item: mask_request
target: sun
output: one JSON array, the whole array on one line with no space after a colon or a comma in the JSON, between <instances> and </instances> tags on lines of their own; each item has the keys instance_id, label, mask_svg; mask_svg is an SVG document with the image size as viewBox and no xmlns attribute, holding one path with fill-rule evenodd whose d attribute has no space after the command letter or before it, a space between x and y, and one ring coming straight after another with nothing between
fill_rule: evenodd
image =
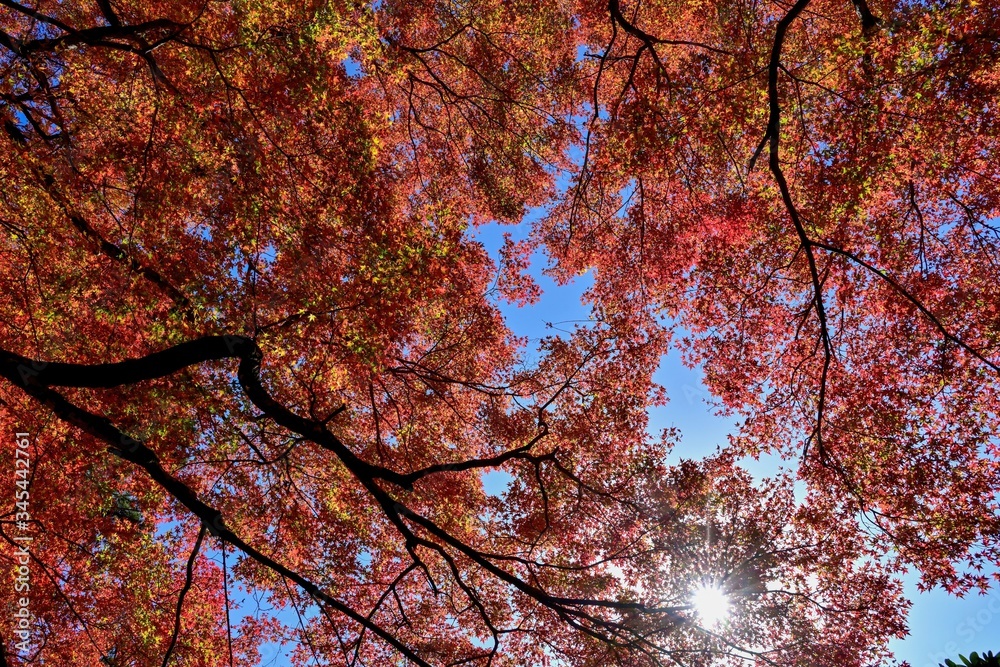
<instances>
[{"instance_id":1,"label":"sun","mask_svg":"<svg viewBox=\"0 0 1000 667\"><path fill-rule=\"evenodd\" d=\"M729 598L719 586L702 584L693 591L692 604L699 618L700 624L707 629L714 629L728 617L730 609Z\"/></svg>"}]
</instances>

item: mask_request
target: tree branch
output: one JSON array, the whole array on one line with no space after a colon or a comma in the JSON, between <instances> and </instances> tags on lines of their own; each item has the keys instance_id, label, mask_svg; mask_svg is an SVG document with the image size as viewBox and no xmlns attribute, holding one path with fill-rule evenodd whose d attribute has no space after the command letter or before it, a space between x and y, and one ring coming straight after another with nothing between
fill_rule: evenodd
<instances>
[{"instance_id":1,"label":"tree branch","mask_svg":"<svg viewBox=\"0 0 1000 667\"><path fill-rule=\"evenodd\" d=\"M817 241L810 241L811 245L845 257L868 270L890 285L896 291L919 310L947 340L951 341L996 372L1000 373L1000 366L972 347L961 338L947 329L937 316L924 305L921 301L894 278L853 253L829 244Z\"/></svg>"},{"instance_id":2,"label":"tree branch","mask_svg":"<svg viewBox=\"0 0 1000 667\"><path fill-rule=\"evenodd\" d=\"M206 527L203 523L200 528L194 545L187 563L185 581L183 586L179 594L176 608L174 629L166 652L162 663L162 667L168 667L169 661L179 635L181 628L181 619L184 599L193 582L193 572L194 564L202 543L206 531Z\"/></svg>"}]
</instances>

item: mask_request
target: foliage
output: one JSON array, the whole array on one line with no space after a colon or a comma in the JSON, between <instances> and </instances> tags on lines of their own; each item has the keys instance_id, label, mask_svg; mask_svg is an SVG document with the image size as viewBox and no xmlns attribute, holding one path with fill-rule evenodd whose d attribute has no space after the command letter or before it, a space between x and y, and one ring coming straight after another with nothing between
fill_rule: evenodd
<instances>
[{"instance_id":1,"label":"foliage","mask_svg":"<svg viewBox=\"0 0 1000 667\"><path fill-rule=\"evenodd\" d=\"M1 658L9 664L254 665L266 644L285 643L295 664L574 665L870 665L890 660L887 641L906 632L899 573L914 567L925 587L986 590L1000 559L1000 418L1000 196L996 100L1000 89L1000 13L991 2L891 0L462 1L93 0L0 1L0 376L0 447L13 462L15 432L31 434L32 640L19 648L5 615ZM651 377L667 352L702 368L720 414L739 419L738 432L712 458L688 461L677 434L648 435L648 411L669 398ZM561 283L590 272L592 320L532 344L511 335L499 305L533 303L540 290L526 269L537 251ZM702 628L690 595L706 585L728 593L732 615L718 628ZM768 453L784 456L792 470L755 483L740 461ZM493 261L475 233L491 223L521 225ZM0 525L4 563L16 565L16 525L9 514ZM485 493L484 471L510 476L503 495ZM11 585L0 590L5 607L17 605Z\"/></svg>"},{"instance_id":2,"label":"foliage","mask_svg":"<svg viewBox=\"0 0 1000 667\"><path fill-rule=\"evenodd\" d=\"M1000 666L1000 656L994 655L991 651L981 656L976 652L971 653L968 657L960 655L961 665L968 667L995 667ZM955 662L948 658L940 667L959 667L959 663Z\"/></svg>"}]
</instances>

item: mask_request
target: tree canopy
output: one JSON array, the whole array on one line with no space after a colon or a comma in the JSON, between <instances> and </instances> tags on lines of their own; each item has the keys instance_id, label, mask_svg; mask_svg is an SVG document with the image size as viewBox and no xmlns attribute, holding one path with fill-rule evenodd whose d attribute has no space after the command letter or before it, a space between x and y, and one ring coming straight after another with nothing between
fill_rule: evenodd
<instances>
[{"instance_id":1,"label":"tree canopy","mask_svg":"<svg viewBox=\"0 0 1000 667\"><path fill-rule=\"evenodd\" d=\"M457 1L251 0L0 0L0 253L0 439L8 462L25 432L30 448L31 641L18 645L11 615L4 616L0 658L8 664L253 665L267 642L293 641L295 665L873 665L889 659L887 641L905 632L904 568L955 593L986 589L1000 558L998 435L1000 404L1000 125L995 109L1000 78L1000 7L976 0ZM648 434L649 409L670 399L651 377L668 351L702 368L720 414L739 420L738 432L709 459L686 458L677 433ZM528 266L539 251L560 283L589 272L591 320L533 345L510 332L499 304L529 305L540 296ZM474 234L488 222L527 227L493 259ZM787 458L788 473L756 483L742 461L773 452ZM723 623L701 616L692 595L705 588L727 595L732 609ZM12 510L0 524L4 563L16 567L19 530ZM504 494L486 493L482 473L500 470L511 477ZM11 584L0 590L6 609L22 596Z\"/></svg>"}]
</instances>

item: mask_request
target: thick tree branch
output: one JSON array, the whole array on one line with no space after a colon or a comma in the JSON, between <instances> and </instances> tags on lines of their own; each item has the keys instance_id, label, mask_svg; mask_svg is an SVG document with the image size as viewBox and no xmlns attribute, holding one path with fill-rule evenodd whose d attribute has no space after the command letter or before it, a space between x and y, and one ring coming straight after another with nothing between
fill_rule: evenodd
<instances>
[{"instance_id":1,"label":"thick tree branch","mask_svg":"<svg viewBox=\"0 0 1000 667\"><path fill-rule=\"evenodd\" d=\"M36 10L11 0L0 0L0 4L9 8L23 15L58 28L69 33L75 32L74 29L62 21L41 13Z\"/></svg>"},{"instance_id":2,"label":"thick tree branch","mask_svg":"<svg viewBox=\"0 0 1000 667\"><path fill-rule=\"evenodd\" d=\"M18 375L39 385L105 388L115 387L164 377L190 366L214 360L240 359L238 376L242 387L255 406L280 425L335 453L350 468L370 477L383 479L409 489L412 485L403 474L361 460L320 422L300 417L274 399L263 386L259 378L261 351L251 339L239 336L208 336L180 344L138 359L108 364L77 364L40 362L0 350L0 363L14 370Z\"/></svg>"},{"instance_id":3,"label":"thick tree branch","mask_svg":"<svg viewBox=\"0 0 1000 667\"><path fill-rule=\"evenodd\" d=\"M866 0L851 0L861 20L863 33L866 35L879 27L879 21L871 11Z\"/></svg>"},{"instance_id":4,"label":"thick tree branch","mask_svg":"<svg viewBox=\"0 0 1000 667\"><path fill-rule=\"evenodd\" d=\"M201 500L189 486L165 470L153 450L122 432L106 418L89 412L75 405L53 390L35 381L32 375L23 375L16 364L9 362L14 355L0 350L0 374L53 411L58 418L107 443L109 452L142 468L152 480L203 522L215 536L238 549L255 562L294 582L319 602L327 605L367 628L416 664L426 667L431 667L411 649L387 631L347 605L324 591L307 578L254 548L226 526L222 513Z\"/></svg>"},{"instance_id":5,"label":"thick tree branch","mask_svg":"<svg viewBox=\"0 0 1000 667\"><path fill-rule=\"evenodd\" d=\"M823 297L823 282L820 277L812 245L791 195L789 187L781 166L780 155L781 110L777 79L781 70L781 54L789 27L807 6L811 0L798 0L779 22L775 34L768 69L768 89L769 119L767 129L759 147L751 160L751 169L765 143L769 142L769 167L779 187L783 203L793 224L806 258L814 293L812 302L819 322L823 356L815 427L810 439L815 438L821 459L826 456L822 438L822 429L826 398L826 385L833 354ZM803 456L808 453L808 440Z\"/></svg>"},{"instance_id":6,"label":"thick tree branch","mask_svg":"<svg viewBox=\"0 0 1000 667\"><path fill-rule=\"evenodd\" d=\"M149 50L149 44L142 36L145 32L168 29L178 33L186 26L167 19L158 19L140 24L125 26L98 26L70 32L59 37L34 40L23 43L21 50L22 54L52 50L62 45L88 44L86 45L112 47L143 54ZM108 42L111 38L128 39L136 42L136 46L115 42Z\"/></svg>"}]
</instances>

